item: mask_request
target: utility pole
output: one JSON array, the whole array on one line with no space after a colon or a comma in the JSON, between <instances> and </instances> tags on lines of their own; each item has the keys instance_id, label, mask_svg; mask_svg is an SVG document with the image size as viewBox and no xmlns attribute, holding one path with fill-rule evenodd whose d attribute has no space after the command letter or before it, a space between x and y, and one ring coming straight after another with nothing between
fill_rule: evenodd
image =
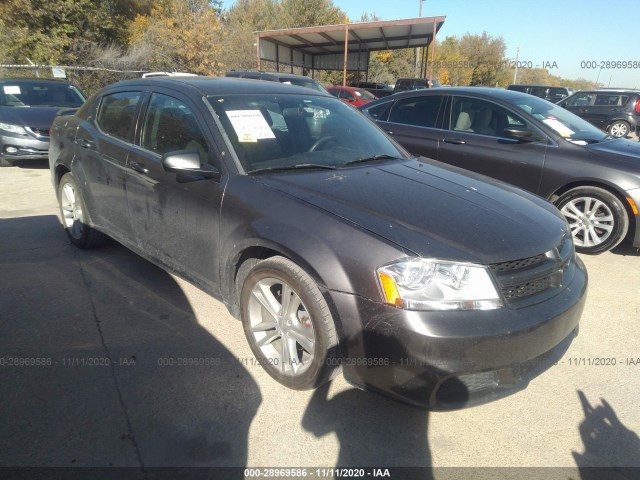
<instances>
[{"instance_id":1,"label":"utility pole","mask_svg":"<svg viewBox=\"0 0 640 480\"><path fill-rule=\"evenodd\" d=\"M517 47L515 65L515 70L513 83L516 84L517 82L518 63L519 55L519 47Z\"/></svg>"},{"instance_id":2,"label":"utility pole","mask_svg":"<svg viewBox=\"0 0 640 480\"><path fill-rule=\"evenodd\" d=\"M415 71L420 73L415 75L417 76L415 77L421 78L422 74L422 51L420 47L415 48ZM424 0L419 0L419 17L422 17L422 4ZM420 70L418 70L418 69L420 65Z\"/></svg>"}]
</instances>

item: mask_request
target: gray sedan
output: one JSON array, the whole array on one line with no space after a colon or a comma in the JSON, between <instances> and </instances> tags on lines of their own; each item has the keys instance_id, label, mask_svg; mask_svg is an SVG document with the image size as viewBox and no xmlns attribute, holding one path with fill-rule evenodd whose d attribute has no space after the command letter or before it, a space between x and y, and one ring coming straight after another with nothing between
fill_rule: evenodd
<instances>
[{"instance_id":1,"label":"gray sedan","mask_svg":"<svg viewBox=\"0 0 640 480\"><path fill-rule=\"evenodd\" d=\"M595 254L610 250L627 238L636 247L640 247L640 145L636 142L611 137L572 113L552 103L524 93L499 89L471 87L423 90L398 94L368 104L360 108L411 152L492 177L526 189L551 201L559 208L569 223L576 248L579 252Z\"/></svg>"}]
</instances>

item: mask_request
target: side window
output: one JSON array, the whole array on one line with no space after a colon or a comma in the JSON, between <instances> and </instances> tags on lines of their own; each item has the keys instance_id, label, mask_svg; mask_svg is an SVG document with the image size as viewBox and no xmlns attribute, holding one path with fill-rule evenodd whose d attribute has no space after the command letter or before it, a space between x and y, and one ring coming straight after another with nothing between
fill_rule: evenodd
<instances>
[{"instance_id":1,"label":"side window","mask_svg":"<svg viewBox=\"0 0 640 480\"><path fill-rule=\"evenodd\" d=\"M341 97L340 96L340 90L332 90L334 89L330 90L329 89L329 93L333 96L337 98Z\"/></svg>"},{"instance_id":2,"label":"side window","mask_svg":"<svg viewBox=\"0 0 640 480\"><path fill-rule=\"evenodd\" d=\"M577 94L567 101L567 106L589 106L593 100L594 94L588 93L584 93L580 94Z\"/></svg>"},{"instance_id":3,"label":"side window","mask_svg":"<svg viewBox=\"0 0 640 480\"><path fill-rule=\"evenodd\" d=\"M615 94L597 94L594 104L596 106L619 106L623 105L628 101L628 97L623 96Z\"/></svg>"},{"instance_id":4,"label":"side window","mask_svg":"<svg viewBox=\"0 0 640 480\"><path fill-rule=\"evenodd\" d=\"M208 145L201 128L191 108L178 99L161 94L153 93L144 120L141 146L162 156L168 152L183 150L198 151L202 165L208 162Z\"/></svg>"},{"instance_id":5,"label":"side window","mask_svg":"<svg viewBox=\"0 0 640 480\"><path fill-rule=\"evenodd\" d=\"M528 127L527 123L516 114L496 104L484 100L478 99L458 97L453 97L451 112L450 125L451 130L467 132L496 137L509 138L504 135L504 130L509 127Z\"/></svg>"},{"instance_id":6,"label":"side window","mask_svg":"<svg viewBox=\"0 0 640 480\"><path fill-rule=\"evenodd\" d=\"M435 96L428 96L408 98L398 101L390 113L389 121L392 122L423 127L435 128L439 111L443 102L443 96L439 95Z\"/></svg>"},{"instance_id":7,"label":"side window","mask_svg":"<svg viewBox=\"0 0 640 480\"><path fill-rule=\"evenodd\" d=\"M96 118L96 123L104 133L124 141L132 142L135 124L135 116L138 103L141 97L141 92L119 92L110 95L106 95L102 98Z\"/></svg>"},{"instance_id":8,"label":"side window","mask_svg":"<svg viewBox=\"0 0 640 480\"><path fill-rule=\"evenodd\" d=\"M387 121L387 115L389 108L394 102L386 102L388 103L383 103L379 105L365 109L366 113L371 117L376 120Z\"/></svg>"}]
</instances>

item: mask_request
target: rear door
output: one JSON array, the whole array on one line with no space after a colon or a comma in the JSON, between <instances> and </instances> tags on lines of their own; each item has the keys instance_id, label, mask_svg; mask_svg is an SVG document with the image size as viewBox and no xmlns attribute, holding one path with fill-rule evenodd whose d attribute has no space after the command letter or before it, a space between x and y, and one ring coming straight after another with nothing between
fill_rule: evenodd
<instances>
[{"instance_id":1,"label":"rear door","mask_svg":"<svg viewBox=\"0 0 640 480\"><path fill-rule=\"evenodd\" d=\"M162 156L170 152L189 151L199 153L201 165L211 164L220 172L221 168L207 122L208 112L205 107L185 96L172 90L158 89L152 92L141 116L140 134L127 162L128 186L127 193L128 209L139 248L150 256L214 294L217 288L218 272L218 245L220 210L224 186L224 180L166 172L162 164Z\"/></svg>"},{"instance_id":2,"label":"rear door","mask_svg":"<svg viewBox=\"0 0 640 480\"><path fill-rule=\"evenodd\" d=\"M411 153L424 156L430 158L437 159L438 153L439 139L441 135L441 125L445 101L445 95L418 95L400 99L394 103L384 120L378 120L379 126L392 136Z\"/></svg>"},{"instance_id":3,"label":"rear door","mask_svg":"<svg viewBox=\"0 0 640 480\"><path fill-rule=\"evenodd\" d=\"M593 106L589 107L589 116L588 121L602 129L606 129L612 119L624 117L624 108L628 101L631 95L618 93L598 93L595 97L593 104Z\"/></svg>"},{"instance_id":4,"label":"rear door","mask_svg":"<svg viewBox=\"0 0 640 480\"><path fill-rule=\"evenodd\" d=\"M484 99L465 96L452 96L448 103L438 151L438 160L498 179L536 193L538 192L546 157L548 139L545 134L517 113L505 107ZM535 136L543 140L532 142L523 142L507 137L503 131L509 127L529 128Z\"/></svg>"},{"instance_id":5,"label":"rear door","mask_svg":"<svg viewBox=\"0 0 640 480\"><path fill-rule=\"evenodd\" d=\"M132 230L128 215L126 192L126 164L129 152L132 146L139 108L143 94L141 90L109 91L101 99L92 115L80 124L76 136L76 156L79 160L75 166L82 171L82 175L87 184L87 194L88 207L92 214L92 219L96 226L115 238L126 243L132 239Z\"/></svg>"}]
</instances>

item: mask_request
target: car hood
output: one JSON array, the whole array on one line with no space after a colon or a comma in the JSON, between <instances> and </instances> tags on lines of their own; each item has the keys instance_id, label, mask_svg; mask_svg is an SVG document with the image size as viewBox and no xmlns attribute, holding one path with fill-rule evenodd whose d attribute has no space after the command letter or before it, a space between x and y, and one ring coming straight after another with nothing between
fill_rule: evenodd
<instances>
[{"instance_id":1,"label":"car hood","mask_svg":"<svg viewBox=\"0 0 640 480\"><path fill-rule=\"evenodd\" d=\"M0 120L7 123L41 129L50 129L56 114L62 107L0 107Z\"/></svg>"},{"instance_id":2,"label":"car hood","mask_svg":"<svg viewBox=\"0 0 640 480\"><path fill-rule=\"evenodd\" d=\"M611 158L613 155L618 160L624 161L626 163L632 163L636 165L640 165L640 143L638 142L625 139L610 139L602 142L591 144L586 147L593 153L598 156L606 158Z\"/></svg>"},{"instance_id":3,"label":"car hood","mask_svg":"<svg viewBox=\"0 0 640 480\"><path fill-rule=\"evenodd\" d=\"M394 243L405 250L405 254L487 264L529 257L551 250L559 244L567 226L557 209L542 199L519 189L473 174L462 174L463 170L447 166L433 160L422 159L342 169L334 171L295 172L257 177L258 181L346 220Z\"/></svg>"}]
</instances>

